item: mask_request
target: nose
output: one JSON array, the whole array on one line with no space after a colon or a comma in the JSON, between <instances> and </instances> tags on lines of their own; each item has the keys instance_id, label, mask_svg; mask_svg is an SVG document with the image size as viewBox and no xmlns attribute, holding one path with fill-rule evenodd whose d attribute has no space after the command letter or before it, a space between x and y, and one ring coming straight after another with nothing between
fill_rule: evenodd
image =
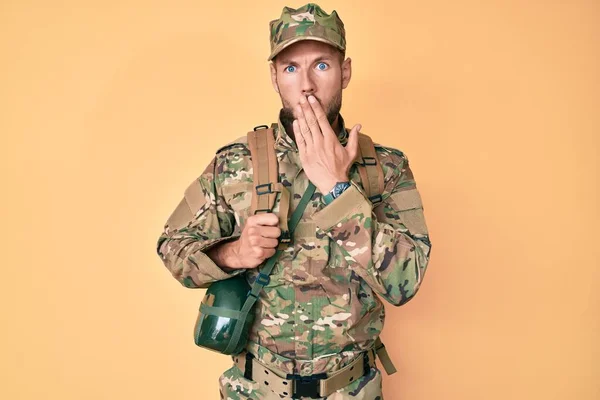
<instances>
[{"instance_id":1,"label":"nose","mask_svg":"<svg viewBox=\"0 0 600 400\"><path fill-rule=\"evenodd\" d=\"M310 70L304 69L301 74L301 85L300 87L303 95L307 96L314 93L316 89L316 86Z\"/></svg>"}]
</instances>

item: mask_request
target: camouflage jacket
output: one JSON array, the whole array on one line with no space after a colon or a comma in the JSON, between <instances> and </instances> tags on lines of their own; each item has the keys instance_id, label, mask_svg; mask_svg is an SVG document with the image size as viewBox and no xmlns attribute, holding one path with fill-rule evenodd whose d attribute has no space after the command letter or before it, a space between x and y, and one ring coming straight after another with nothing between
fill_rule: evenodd
<instances>
[{"instance_id":1,"label":"camouflage jacket","mask_svg":"<svg viewBox=\"0 0 600 400\"><path fill-rule=\"evenodd\" d=\"M382 330L385 316L383 305L376 294L395 306L404 304L415 295L421 284L427 267L431 246L423 212L423 206L406 156L400 151L374 143L385 175L382 201L374 207L363 191L356 165L350 169L351 186L327 206L323 201L323 194L316 190L296 230L291 244L280 256L255 308L256 316L249 338L256 351L297 360L308 360L344 352L350 355L371 346ZM211 283L247 271L248 282L253 283L258 269L221 269L204 253L217 243L238 238L249 215L253 185L251 154L245 136L220 149L202 174L189 185L177 209L186 211L173 213L158 241L157 252L168 269L181 284L189 288L205 288ZM294 210L309 182L302 168L296 145L278 120L275 144L281 182L287 187L291 194L290 215ZM343 145L347 143L348 133L340 116L341 127L338 138Z\"/></svg>"}]
</instances>

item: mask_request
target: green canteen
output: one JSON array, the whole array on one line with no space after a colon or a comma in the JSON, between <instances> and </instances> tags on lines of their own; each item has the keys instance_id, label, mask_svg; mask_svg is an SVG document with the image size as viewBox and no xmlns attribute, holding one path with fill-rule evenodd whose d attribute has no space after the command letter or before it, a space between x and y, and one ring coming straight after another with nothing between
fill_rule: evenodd
<instances>
[{"instance_id":1,"label":"green canteen","mask_svg":"<svg viewBox=\"0 0 600 400\"><path fill-rule=\"evenodd\" d=\"M251 288L246 279L245 274L241 274L227 279L214 282L209 286L201 303L194 331L195 344L201 347L224 354L238 354L244 349L248 339L248 333L254 320L254 311L240 313ZM244 324L239 340L229 347L236 324ZM226 352L228 347L234 351Z\"/></svg>"}]
</instances>

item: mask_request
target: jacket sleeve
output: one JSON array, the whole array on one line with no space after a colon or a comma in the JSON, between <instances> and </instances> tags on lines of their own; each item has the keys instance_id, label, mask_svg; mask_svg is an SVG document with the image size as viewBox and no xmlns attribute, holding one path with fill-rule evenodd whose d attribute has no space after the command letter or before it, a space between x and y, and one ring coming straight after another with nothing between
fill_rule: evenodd
<instances>
[{"instance_id":1,"label":"jacket sleeve","mask_svg":"<svg viewBox=\"0 0 600 400\"><path fill-rule=\"evenodd\" d=\"M240 237L239 228L236 228L235 216L218 190L218 183L215 178L217 157L215 157L199 178L195 179L185 190L183 197L164 225L164 229L158 240L156 251L164 264L174 277L184 286L190 288L206 288L213 282L229 278L242 272L241 269L222 269L213 262L206 254L207 250L219 243Z\"/></svg>"},{"instance_id":2,"label":"jacket sleeve","mask_svg":"<svg viewBox=\"0 0 600 400\"><path fill-rule=\"evenodd\" d=\"M332 244L340 247L350 268L370 285L372 289L393 305L399 306L404 304L414 297L422 282L429 260L431 245L425 221L422 202L406 157L402 155L395 163L396 167L390 177L386 181L382 203L374 207L361 187L354 182L335 200L315 214L316 225L331 238Z\"/></svg>"}]
</instances>

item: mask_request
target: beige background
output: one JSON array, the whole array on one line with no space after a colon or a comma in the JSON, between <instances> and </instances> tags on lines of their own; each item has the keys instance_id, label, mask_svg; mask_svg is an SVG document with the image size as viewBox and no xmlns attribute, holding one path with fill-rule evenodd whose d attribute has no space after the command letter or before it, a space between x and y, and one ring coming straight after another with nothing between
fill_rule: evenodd
<instances>
[{"instance_id":1,"label":"beige background","mask_svg":"<svg viewBox=\"0 0 600 400\"><path fill-rule=\"evenodd\" d=\"M129 1L4 1L0 3L0 113L2 189L2 239L0 399L218 399L217 377L230 365L229 358L197 348L192 341L193 325L203 290L184 289L169 274L154 251L163 224L190 181L200 174L218 147L257 125L275 121L280 104L268 76L268 21L277 17L286 3L277 1L163 2ZM353 79L344 94L343 113L349 124L360 123L377 142L401 149L408 155L424 200L433 244L432 260L421 290L415 299L401 308L390 307L383 337L400 372L384 379L386 399L434 400L461 399L600 399L598 181L600 82L600 4L596 1L553 2L436 0L418 2L322 1L325 11L337 10L347 26L348 55L353 58Z\"/></svg>"}]
</instances>

